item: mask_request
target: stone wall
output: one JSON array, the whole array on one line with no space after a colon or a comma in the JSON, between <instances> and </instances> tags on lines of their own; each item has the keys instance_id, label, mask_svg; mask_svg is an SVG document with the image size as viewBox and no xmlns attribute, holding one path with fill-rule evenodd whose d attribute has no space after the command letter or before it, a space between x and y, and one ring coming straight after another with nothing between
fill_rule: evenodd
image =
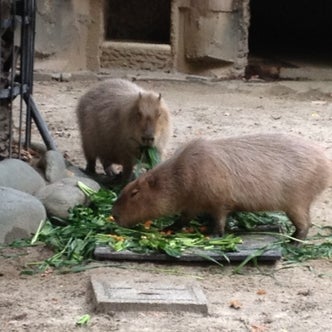
<instances>
[{"instance_id":1,"label":"stone wall","mask_svg":"<svg viewBox=\"0 0 332 332\"><path fill-rule=\"evenodd\" d=\"M36 27L36 38L35 42L36 58L36 69L56 71L75 71L88 69L95 70L99 69L99 45L102 34L102 27L101 8L102 0L37 0Z\"/></svg>"},{"instance_id":2,"label":"stone wall","mask_svg":"<svg viewBox=\"0 0 332 332\"><path fill-rule=\"evenodd\" d=\"M157 29L161 35L148 42L136 40L121 40L121 34L110 40L112 24L104 24L104 20L114 19L115 12L109 13L111 3L104 0L37 0L38 7L37 20L36 49L37 59L36 69L46 69L54 71L97 70L101 68L122 68L172 71L177 71L194 74L228 77L240 76L244 74L247 58L248 48L249 0L169 0L170 9L169 20L162 20L159 24L169 24L169 44L164 29ZM125 10L127 6L118 10L121 14L120 22L130 22L128 29L129 34L135 24L134 18L139 19L144 16L144 10L149 11L167 5L167 1L163 0L152 8L141 6L141 2L129 0L131 10ZM125 13L129 13L127 17L121 18ZM154 43L161 37L159 44Z\"/></svg>"},{"instance_id":3,"label":"stone wall","mask_svg":"<svg viewBox=\"0 0 332 332\"><path fill-rule=\"evenodd\" d=\"M174 56L174 65L179 71L203 75L222 77L233 77L242 76L247 62L248 47L249 7L249 0L240 1L236 0L174 0L172 10L172 45Z\"/></svg>"},{"instance_id":4,"label":"stone wall","mask_svg":"<svg viewBox=\"0 0 332 332\"><path fill-rule=\"evenodd\" d=\"M100 57L101 68L114 68L139 69L155 71L154 70L168 71L172 70L172 64L171 49L170 45L137 43L115 42L108 42L103 42L101 49L101 59Z\"/></svg>"}]
</instances>

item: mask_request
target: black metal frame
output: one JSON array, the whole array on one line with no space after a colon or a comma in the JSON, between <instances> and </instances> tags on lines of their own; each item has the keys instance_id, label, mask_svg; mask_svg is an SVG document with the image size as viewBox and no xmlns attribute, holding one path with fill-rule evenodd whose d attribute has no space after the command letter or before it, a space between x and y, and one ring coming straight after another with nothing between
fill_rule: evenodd
<instances>
[{"instance_id":1,"label":"black metal frame","mask_svg":"<svg viewBox=\"0 0 332 332\"><path fill-rule=\"evenodd\" d=\"M0 57L3 51L2 42L3 37L7 39L5 42L10 44L11 49L9 61L5 64L2 75L0 75L3 84L0 85L0 102L8 103L10 109L9 124L9 149L8 156L11 157L12 151L12 133L13 125L12 121L13 109L13 100L19 97L19 107L20 111L19 122L19 136L18 143L22 143L22 135L24 122L23 115L24 106L26 107L25 116L25 132L24 147L29 149L31 142L31 128L33 120L48 150L55 150L56 146L49 132L46 124L38 110L32 96L33 88L34 47L35 39L35 28L36 6L35 0L10 0L10 14L7 18L2 16L0 11ZM15 41L19 40L19 46L15 46ZM1 2L4 0L0 0L0 9L3 8ZM6 75L5 82L3 80Z\"/></svg>"}]
</instances>

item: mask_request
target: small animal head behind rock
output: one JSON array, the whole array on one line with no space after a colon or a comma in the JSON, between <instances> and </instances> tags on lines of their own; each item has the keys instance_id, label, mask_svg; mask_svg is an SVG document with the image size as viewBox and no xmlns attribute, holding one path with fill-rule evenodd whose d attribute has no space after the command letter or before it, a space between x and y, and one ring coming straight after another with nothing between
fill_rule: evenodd
<instances>
[{"instance_id":1,"label":"small animal head behind rock","mask_svg":"<svg viewBox=\"0 0 332 332\"><path fill-rule=\"evenodd\" d=\"M161 95L150 91L143 91L139 93L136 106L131 110L130 119L133 137L136 139L140 146L147 147L152 147L159 143L160 137L165 131L165 129L170 127L170 115L167 107Z\"/></svg>"}]
</instances>

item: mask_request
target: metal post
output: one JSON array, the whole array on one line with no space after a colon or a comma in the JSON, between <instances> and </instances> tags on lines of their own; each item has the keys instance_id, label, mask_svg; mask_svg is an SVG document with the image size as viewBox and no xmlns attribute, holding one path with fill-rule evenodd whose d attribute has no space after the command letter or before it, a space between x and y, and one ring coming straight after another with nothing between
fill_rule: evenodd
<instances>
[{"instance_id":1,"label":"metal post","mask_svg":"<svg viewBox=\"0 0 332 332\"><path fill-rule=\"evenodd\" d=\"M56 146L49 132L47 125L38 110L38 108L32 97L33 87L34 46L35 34L36 1L34 0L0 0L0 9L6 8L9 16L5 17L0 12L0 29L1 33L0 54L0 60L3 61L4 48L2 43L9 42L2 39L6 32L10 38L10 61L5 63L0 62L0 75L1 79L0 90L0 105L6 105L8 113L9 148L8 155L10 158L12 154L13 136L12 103L15 98L19 98L19 137L18 141L19 147L19 158L22 141L21 139L23 131L23 109L25 105L25 140L24 144L25 148L29 148L31 141L31 135L32 122L33 120L48 150L55 150ZM19 46L15 46L15 37L20 37ZM3 7L5 1L7 7ZM0 109L1 113L5 109Z\"/></svg>"}]
</instances>

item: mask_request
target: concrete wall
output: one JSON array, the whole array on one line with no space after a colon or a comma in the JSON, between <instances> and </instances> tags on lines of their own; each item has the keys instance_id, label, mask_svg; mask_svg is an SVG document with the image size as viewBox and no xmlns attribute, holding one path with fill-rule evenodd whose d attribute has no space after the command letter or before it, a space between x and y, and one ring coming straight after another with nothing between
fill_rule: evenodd
<instances>
[{"instance_id":1,"label":"concrete wall","mask_svg":"<svg viewBox=\"0 0 332 332\"><path fill-rule=\"evenodd\" d=\"M109 68L122 67L134 69L173 71L222 77L231 77L243 75L246 64L248 50L249 0L171 0L171 11L170 44L164 45L145 44L116 41L108 41L104 39L104 17L109 17L104 0L37 0L38 11L37 18L36 51L37 56L36 69L41 69L55 71L96 70L103 68Z\"/></svg>"},{"instance_id":2,"label":"concrete wall","mask_svg":"<svg viewBox=\"0 0 332 332\"><path fill-rule=\"evenodd\" d=\"M174 61L174 66L177 70L185 72L203 75L222 77L231 77L242 76L247 62L248 46L249 8L249 0L237 1L239 0L174 0L172 3L172 45Z\"/></svg>"},{"instance_id":3,"label":"concrete wall","mask_svg":"<svg viewBox=\"0 0 332 332\"><path fill-rule=\"evenodd\" d=\"M101 5L103 0L37 0L36 27L36 37L35 41L36 59L36 69L41 69L55 71L74 71L87 69L96 70L99 68L99 46L102 30Z\"/></svg>"}]
</instances>

